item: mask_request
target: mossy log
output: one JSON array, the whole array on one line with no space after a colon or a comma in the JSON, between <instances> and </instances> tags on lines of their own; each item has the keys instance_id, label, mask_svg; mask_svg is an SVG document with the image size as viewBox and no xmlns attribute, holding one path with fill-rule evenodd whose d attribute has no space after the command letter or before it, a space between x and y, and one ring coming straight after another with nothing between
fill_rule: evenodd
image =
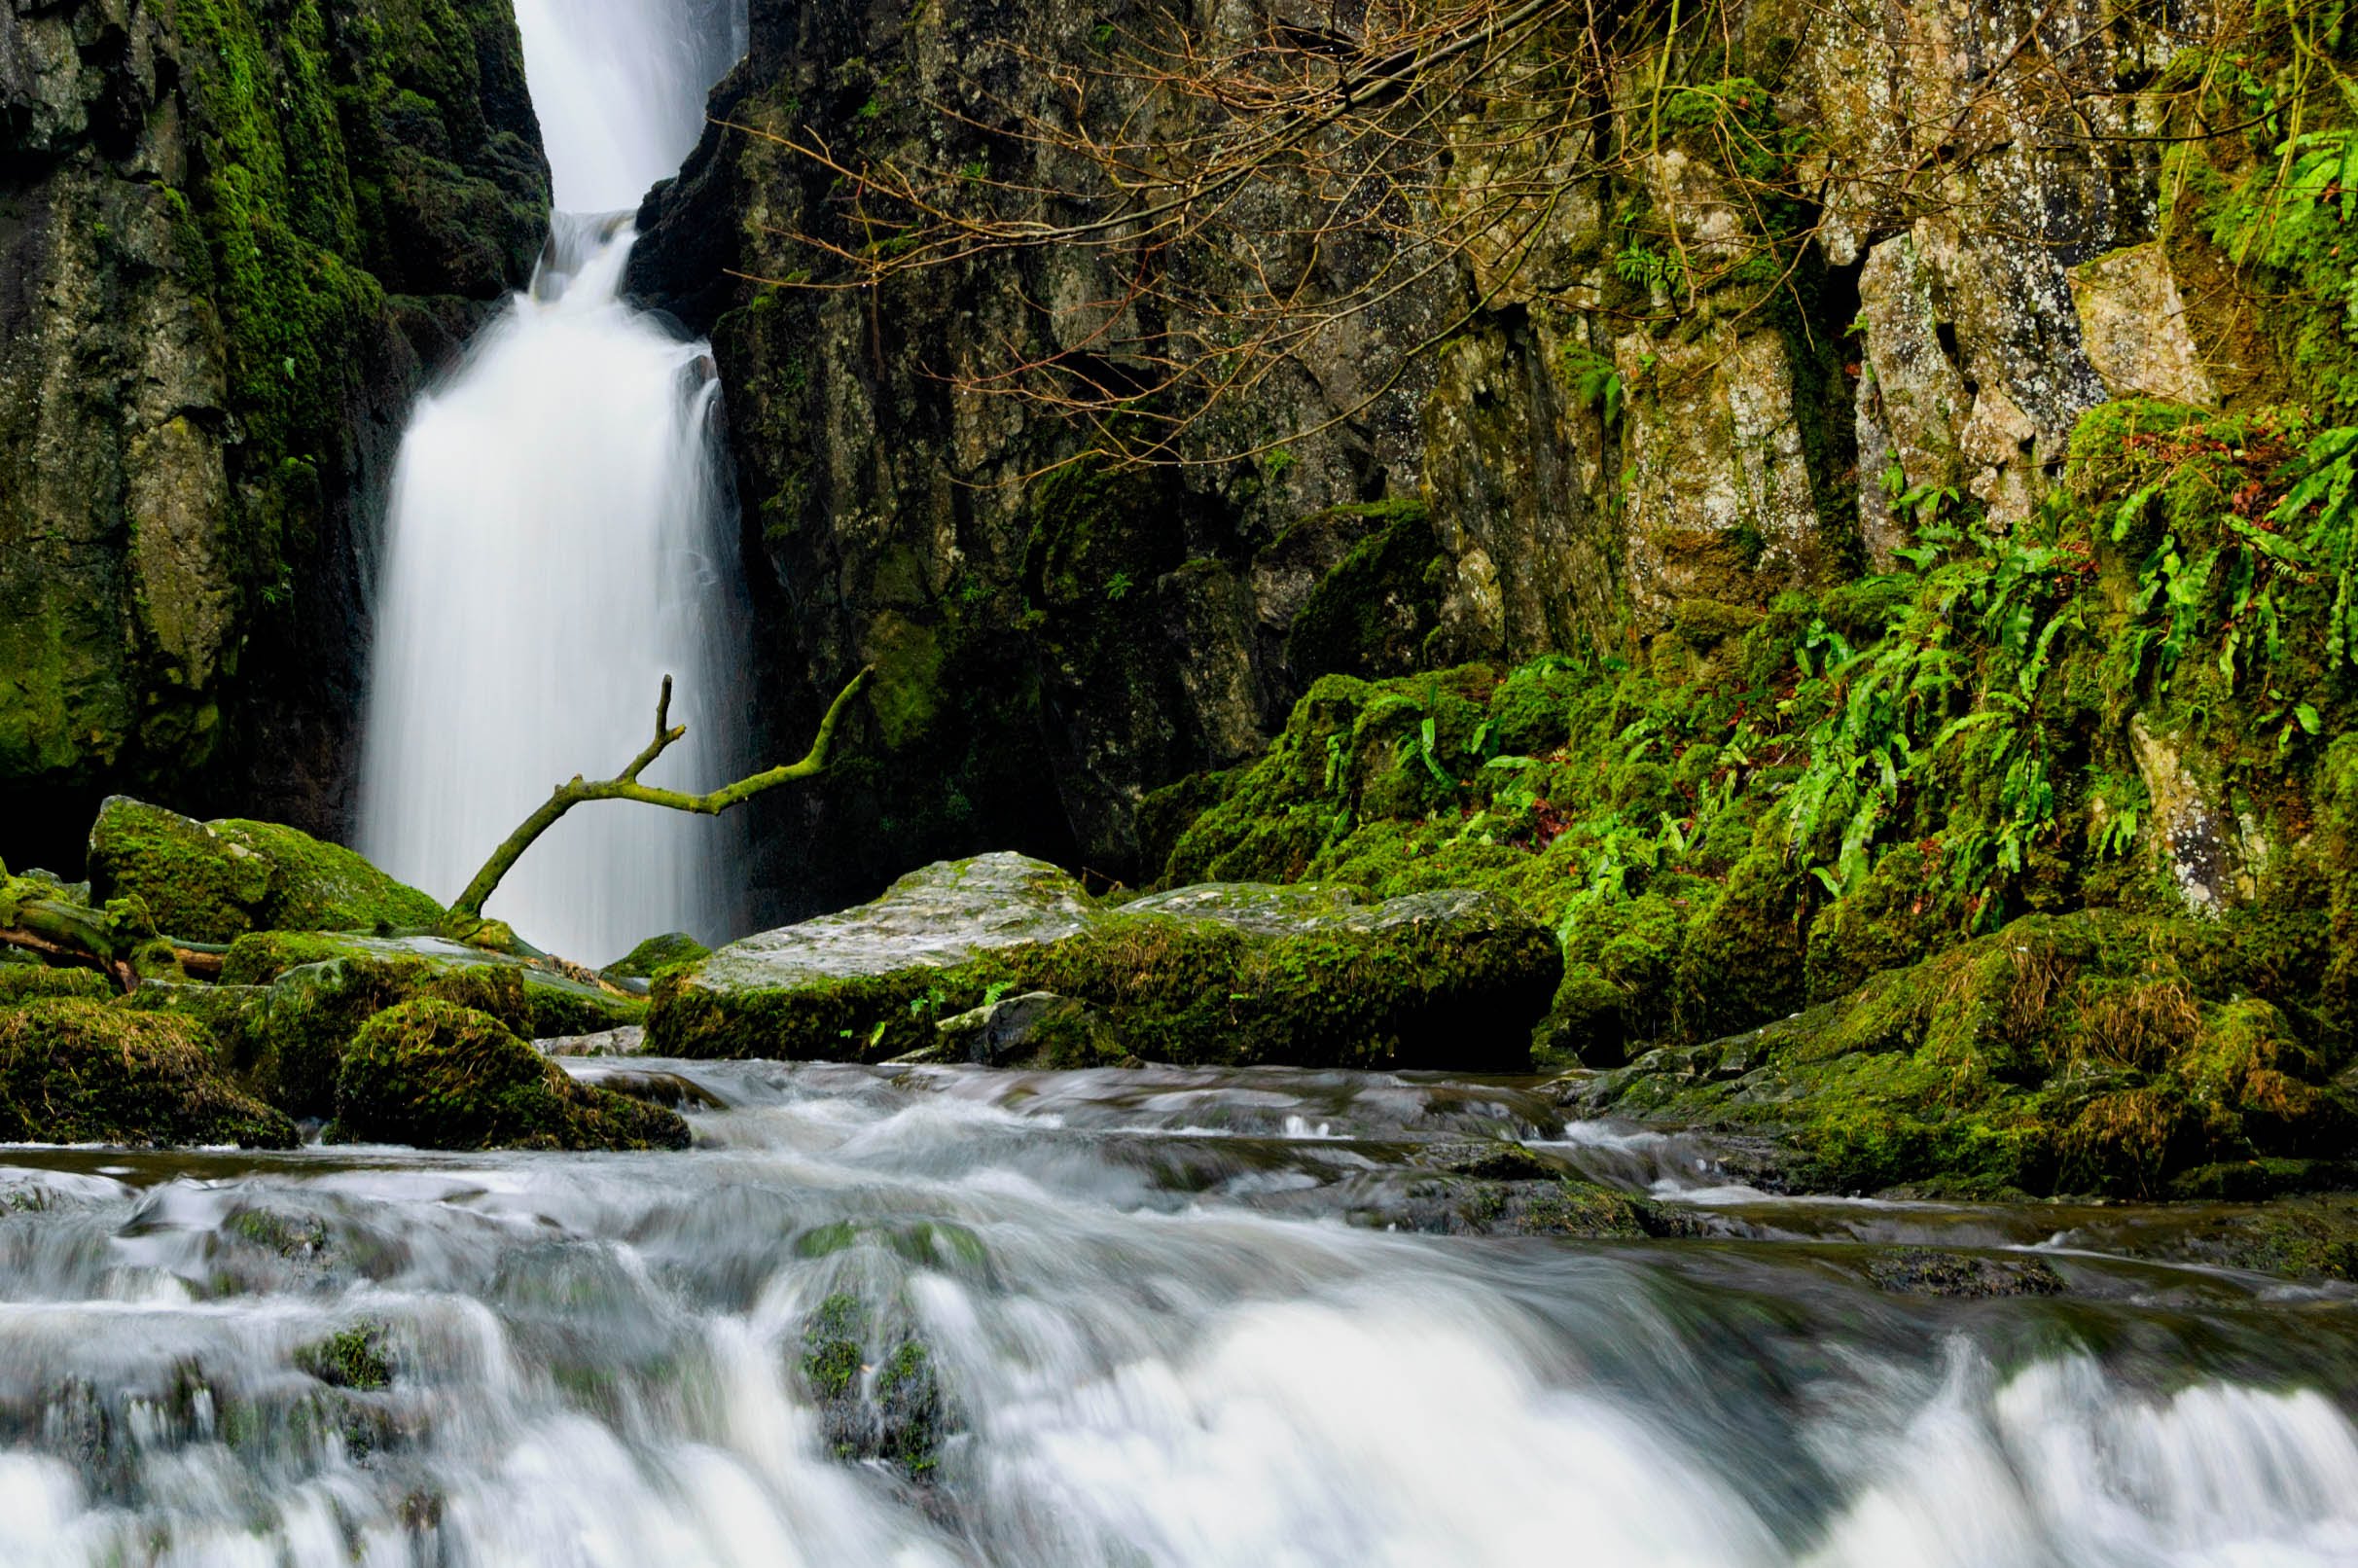
<instances>
[{"instance_id":1,"label":"mossy log","mask_svg":"<svg viewBox=\"0 0 2358 1568\"><path fill-rule=\"evenodd\" d=\"M487 932L498 940L488 944L508 945L507 934L483 916L482 909L506 874L534 841L575 805L592 801L623 800L712 816L780 784L825 772L839 723L850 700L864 689L874 672L872 666L859 671L831 703L804 757L698 796L639 783L641 772L687 732L685 726L672 727L667 719L673 680L667 674L662 681L653 739L616 778L589 782L579 775L554 789L552 796L501 843L450 907L441 926L442 933L456 940L482 943Z\"/></svg>"}]
</instances>

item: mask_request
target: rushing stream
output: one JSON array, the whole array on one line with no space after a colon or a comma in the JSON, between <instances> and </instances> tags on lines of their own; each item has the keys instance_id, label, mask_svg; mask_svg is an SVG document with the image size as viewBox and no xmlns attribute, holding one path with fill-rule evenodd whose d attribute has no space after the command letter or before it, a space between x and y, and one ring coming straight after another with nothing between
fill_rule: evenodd
<instances>
[{"instance_id":1,"label":"rushing stream","mask_svg":"<svg viewBox=\"0 0 2358 1568\"><path fill-rule=\"evenodd\" d=\"M667 0L533 1L518 13L560 209L533 282L476 339L458 372L419 403L404 435L390 497L364 737L359 845L378 865L447 901L552 787L574 775L610 776L648 742L661 677L678 678L672 717L690 735L647 771L647 782L701 790L720 782L737 725L724 684L737 591L707 351L619 297L633 234L626 220L649 185L674 170L700 129L703 93L732 52L727 17L707 18L701 33ZM573 812L508 876L486 911L546 945L602 964L655 930L685 929L715 937L732 915L716 871L730 827L674 813L610 804Z\"/></svg>"},{"instance_id":2,"label":"rushing stream","mask_svg":"<svg viewBox=\"0 0 2358 1568\"><path fill-rule=\"evenodd\" d=\"M363 1148L270 1156L13 1150L0 1173L0 1316L12 1353L0 1367L0 1562L576 1565L983 1564L2292 1564L2358 1561L2358 1313L2349 1295L2102 1257L2052 1211L1786 1202L1742 1194L1678 1143L1559 1123L1528 1087L1328 1073L1097 1072L1067 1075L575 1061L577 1073L674 1073L699 1142L686 1155L454 1157ZM1694 1234L1617 1243L1411 1233L1435 1146L1507 1134L1575 1167L1651 1186ZM2064 1291L2044 1297L1948 1301L1877 1289L1878 1244L1913 1238L1992 1248L2034 1240ZM918 1446L893 1447L894 1395L913 1357L923 1371ZM387 1380L340 1378L316 1347L367 1334Z\"/></svg>"}]
</instances>

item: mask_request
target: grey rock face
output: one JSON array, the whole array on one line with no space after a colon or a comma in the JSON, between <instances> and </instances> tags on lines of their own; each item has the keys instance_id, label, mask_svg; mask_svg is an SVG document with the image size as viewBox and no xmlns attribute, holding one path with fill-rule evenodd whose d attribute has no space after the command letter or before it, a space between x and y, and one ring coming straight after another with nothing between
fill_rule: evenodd
<instances>
[{"instance_id":1,"label":"grey rock face","mask_svg":"<svg viewBox=\"0 0 2358 1568\"><path fill-rule=\"evenodd\" d=\"M348 729L366 645L363 579L371 517L409 397L490 303L526 277L545 219L547 183L513 18L503 0L463 0L428 29L395 0L327 8L305 0L264 17L235 0L196 0L171 9L130 0L71 0L0 14L0 801L34 840L54 822L60 843L108 787L158 787L191 803L227 800L316 828L335 825L344 805Z\"/></svg>"},{"instance_id":2,"label":"grey rock face","mask_svg":"<svg viewBox=\"0 0 2358 1568\"><path fill-rule=\"evenodd\" d=\"M770 868L821 900L921 857L1008 842L1125 880L1154 875L1135 816L1153 787L1251 754L1316 674L1293 629L1384 524L1350 508L1379 495L1425 507L1431 553L1376 591L1425 667L1584 648L1601 633L1666 634L1687 600L1764 607L1776 593L1891 565L1911 531L1881 487L1951 492L2005 523L2039 504L2078 414L2125 387L2188 397L2201 389L2182 345L2136 346L2130 324L2167 309L2169 280L2149 262L2161 190L2150 105L2133 90L2213 19L2203 5L2116 16L2092 0L1987 7L1739 7L1725 69L1757 75L1776 124L1809 133L1787 175L1824 221L1774 291L1737 265L1760 244L1747 204L1694 137L1668 134L1614 180L1567 178L1580 148L1515 142L1469 114L1434 185L1469 201L1519 180L1566 181L1528 230L1474 237L1456 271L1327 338L1198 433L1204 451L1282 442L1256 461L1191 466L1082 510L1115 522L1075 547L1075 512L1044 500L1042 474L1076 448L1076 431L998 398L949 395L938 370L985 363L1011 343L1064 346L1189 324L1145 322L1095 255L998 255L903 282L882 301L722 283L726 269L775 279L821 261L791 236L828 222L826 177L771 142L719 129L642 214L637 286L716 336L752 545L771 565L766 673L790 730L859 662L877 662L876 769L821 790L766 837L850 852ZM1016 9L953 0L907 14L833 1L754 8L749 58L721 89L715 119L811 130L834 146L943 167L1006 151L936 108L994 123L1011 105L1054 112L1041 59L1091 60L1097 14L1058 3ZM1643 278L1626 265L1627 211L1644 209L1668 226L1684 270ZM1280 12L1254 4L1195 15L1205 35L1248 36ZM1449 322L1446 341L1362 408L1395 352ZM1073 178L1044 150L1008 176L1054 188Z\"/></svg>"}]
</instances>

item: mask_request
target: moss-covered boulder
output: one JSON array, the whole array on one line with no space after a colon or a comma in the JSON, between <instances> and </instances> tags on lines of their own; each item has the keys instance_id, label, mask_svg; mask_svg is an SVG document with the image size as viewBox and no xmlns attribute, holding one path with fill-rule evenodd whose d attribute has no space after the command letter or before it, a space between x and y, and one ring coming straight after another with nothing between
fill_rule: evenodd
<instances>
[{"instance_id":1,"label":"moss-covered boulder","mask_svg":"<svg viewBox=\"0 0 2358 1568\"><path fill-rule=\"evenodd\" d=\"M239 1090L222 1070L211 1036L194 1020L134 1013L79 997L54 997L0 1009L0 1141L163 1146L235 1144L248 1147L286 1148L296 1142L295 1127L285 1117Z\"/></svg>"},{"instance_id":2,"label":"moss-covered boulder","mask_svg":"<svg viewBox=\"0 0 2358 1568\"><path fill-rule=\"evenodd\" d=\"M1526 1065L1529 1033L1560 979L1560 957L1550 934L1483 894L1446 890L1371 905L1352 887L1202 884L1107 907L1052 866L1009 853L933 865L904 878L873 905L746 939L659 981L649 1020L649 1049L659 1054L882 1060L939 1045L936 1023L1026 992L1052 992L1091 1009L1091 1052L1177 1062L1514 1069Z\"/></svg>"},{"instance_id":3,"label":"moss-covered boulder","mask_svg":"<svg viewBox=\"0 0 2358 1568\"><path fill-rule=\"evenodd\" d=\"M120 795L105 801L89 839L89 870L96 898L136 897L144 901L160 930L193 941L225 943L253 930L383 931L431 928L444 912L430 897L386 875L354 852L280 825L232 819L204 823Z\"/></svg>"},{"instance_id":4,"label":"moss-covered boulder","mask_svg":"<svg viewBox=\"0 0 2358 1568\"><path fill-rule=\"evenodd\" d=\"M710 949L686 933L676 932L648 939L635 946L625 955L599 972L601 978L614 981L648 980L661 969L674 965L696 962L709 956Z\"/></svg>"},{"instance_id":5,"label":"moss-covered boulder","mask_svg":"<svg viewBox=\"0 0 2358 1568\"><path fill-rule=\"evenodd\" d=\"M403 1001L425 996L486 1012L518 1035L535 1038L594 1034L637 1023L646 1014L645 1000L618 993L580 974L427 937L380 938L347 934L252 932L229 945L218 982L151 981L118 1003L130 1010L170 1014L198 1020L220 1041L225 1061L249 1089L295 1117L325 1119L334 1113L334 1086L345 1047L369 1017Z\"/></svg>"},{"instance_id":6,"label":"moss-covered boulder","mask_svg":"<svg viewBox=\"0 0 2358 1568\"><path fill-rule=\"evenodd\" d=\"M1652 1051L1627 1067L1574 1083L1570 1097L1583 1112L1781 1134L1793 1157L1783 1175L1796 1188L1867 1193L1905 1185L1962 1194L2076 1193L2135 1196L2210 1195L2238 1169L2268 1161L2281 1179L2339 1180L2358 1127L2358 1113L2335 1080L2346 1044L2303 1005L2300 968L2250 920L2200 921L2096 910L2026 918L1910 967L1882 971L1843 998L1742 1036Z\"/></svg>"},{"instance_id":7,"label":"moss-covered boulder","mask_svg":"<svg viewBox=\"0 0 2358 1568\"><path fill-rule=\"evenodd\" d=\"M486 1012L422 997L388 1009L368 1020L343 1053L335 1082L336 1132L345 1140L404 1143L426 1148L472 1150L507 1147L568 1150L683 1148L690 1142L686 1123L673 1111L577 1083Z\"/></svg>"},{"instance_id":8,"label":"moss-covered boulder","mask_svg":"<svg viewBox=\"0 0 2358 1568\"><path fill-rule=\"evenodd\" d=\"M428 997L483 1012L525 1038L582 1035L635 1023L645 1016L646 1003L554 970L429 937L386 938L270 932L250 934L233 943L224 960L224 988L246 986L231 1016L213 1021L238 1069L268 1101L300 1117L330 1116L339 1067L347 1045L370 1016L406 1000Z\"/></svg>"}]
</instances>

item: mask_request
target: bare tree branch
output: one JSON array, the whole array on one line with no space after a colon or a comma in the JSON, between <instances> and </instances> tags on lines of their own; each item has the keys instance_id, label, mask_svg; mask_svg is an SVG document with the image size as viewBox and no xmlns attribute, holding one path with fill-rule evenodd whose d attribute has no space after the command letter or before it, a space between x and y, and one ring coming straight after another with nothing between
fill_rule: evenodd
<instances>
[{"instance_id":1,"label":"bare tree branch","mask_svg":"<svg viewBox=\"0 0 2358 1568\"><path fill-rule=\"evenodd\" d=\"M688 732L685 726L672 727L667 719L673 680L666 674L661 688L654 738L616 778L587 782L579 775L561 785L498 846L451 906L442 925L446 934L462 938L475 935L485 924L482 908L507 873L534 841L576 804L593 801L630 801L690 813L715 815L777 785L821 774L828 766L839 723L850 700L865 688L873 674L873 666L857 673L831 703L804 757L701 795L640 784L640 772Z\"/></svg>"}]
</instances>

